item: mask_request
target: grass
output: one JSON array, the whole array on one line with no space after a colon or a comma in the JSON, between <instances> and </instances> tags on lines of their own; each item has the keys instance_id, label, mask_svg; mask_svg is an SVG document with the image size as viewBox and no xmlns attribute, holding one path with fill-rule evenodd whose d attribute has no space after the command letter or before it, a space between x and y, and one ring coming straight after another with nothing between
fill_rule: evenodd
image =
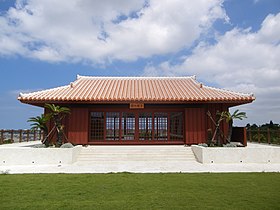
<instances>
[{"instance_id":1,"label":"grass","mask_svg":"<svg viewBox=\"0 0 280 210\"><path fill-rule=\"evenodd\" d=\"M0 175L0 209L95 209L185 209L280 209L279 197L280 187L280 173L237 173L215 174L208 173L200 174L141 174L119 173L117 174L52 174Z\"/></svg>"}]
</instances>

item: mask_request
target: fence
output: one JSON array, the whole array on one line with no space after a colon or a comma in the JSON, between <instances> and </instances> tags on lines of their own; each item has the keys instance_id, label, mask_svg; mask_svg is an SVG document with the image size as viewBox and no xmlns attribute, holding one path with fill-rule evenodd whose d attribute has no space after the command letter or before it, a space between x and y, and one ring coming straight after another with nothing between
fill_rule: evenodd
<instances>
[{"instance_id":1,"label":"fence","mask_svg":"<svg viewBox=\"0 0 280 210\"><path fill-rule=\"evenodd\" d=\"M0 130L0 144L16 143L21 142L26 142L31 141L42 140L43 138L43 132L42 132L39 130L2 130L4 129Z\"/></svg>"},{"instance_id":2,"label":"fence","mask_svg":"<svg viewBox=\"0 0 280 210\"><path fill-rule=\"evenodd\" d=\"M280 128L276 129L264 128L257 128L251 129L253 128L248 128L247 131L247 138L249 142L267 143L270 144L276 144L280 145Z\"/></svg>"}]
</instances>

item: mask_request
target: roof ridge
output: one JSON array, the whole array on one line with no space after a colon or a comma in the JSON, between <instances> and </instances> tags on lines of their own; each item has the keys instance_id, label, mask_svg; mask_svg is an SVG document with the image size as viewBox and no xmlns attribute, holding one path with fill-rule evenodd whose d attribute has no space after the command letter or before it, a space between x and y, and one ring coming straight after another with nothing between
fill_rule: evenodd
<instances>
[{"instance_id":1,"label":"roof ridge","mask_svg":"<svg viewBox=\"0 0 280 210\"><path fill-rule=\"evenodd\" d=\"M196 76L195 75L189 76L180 76L182 77L174 76L159 76L161 77L155 76L156 77L151 76L147 77L143 76L111 76L85 76L77 75L77 80L82 79L192 79L196 80Z\"/></svg>"}]
</instances>

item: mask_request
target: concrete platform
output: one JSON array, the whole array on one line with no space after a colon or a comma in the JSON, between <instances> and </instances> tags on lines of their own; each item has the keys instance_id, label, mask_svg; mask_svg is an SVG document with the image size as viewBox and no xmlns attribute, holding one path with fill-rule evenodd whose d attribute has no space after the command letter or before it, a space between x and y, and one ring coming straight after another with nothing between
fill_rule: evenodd
<instances>
[{"instance_id":1,"label":"concrete platform","mask_svg":"<svg viewBox=\"0 0 280 210\"><path fill-rule=\"evenodd\" d=\"M177 146L131 146L122 148L119 146L110 146L105 150L100 146L98 153L103 156L99 157L105 157L110 154L115 157L113 162L109 157L102 160L97 158L93 159L88 155L93 151L96 152L96 147L89 147L81 149L82 156L78 156L77 160L71 164L34 165L22 165L0 166L0 173L18 174L29 173L112 173L122 172L141 173L203 173L207 172L214 173L241 172L280 172L280 164L276 163L266 163L262 164L258 163L218 164L202 164L193 159L189 152L191 147ZM180 153L186 151L185 157L183 158L176 159L176 150ZM162 153L168 154L166 159L159 158ZM154 157L159 157L152 161L148 155L154 155ZM248 147L260 147L261 145L253 145L249 144ZM135 152L130 152L132 147ZM272 147L268 145L263 145L265 147ZM173 154L169 151L173 149ZM126 149L128 153L124 153ZM119 157L116 153L120 153ZM111 152L107 153L109 149ZM116 150L117 148L121 150Z\"/></svg>"}]
</instances>

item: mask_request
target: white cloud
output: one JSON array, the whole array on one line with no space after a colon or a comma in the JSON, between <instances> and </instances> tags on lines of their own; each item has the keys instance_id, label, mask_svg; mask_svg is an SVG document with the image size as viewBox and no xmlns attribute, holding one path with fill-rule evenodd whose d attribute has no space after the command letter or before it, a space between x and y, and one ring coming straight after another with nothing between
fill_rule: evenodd
<instances>
[{"instance_id":1,"label":"white cloud","mask_svg":"<svg viewBox=\"0 0 280 210\"><path fill-rule=\"evenodd\" d=\"M242 92L254 92L257 98L253 104L242 106L248 113L249 117L248 121L254 121L258 123L263 123L271 120L279 122L280 116L280 35L280 12L276 15L268 15L262 24L260 30L256 32L252 32L248 29L239 29L235 28L222 36L218 37L217 44L201 43L196 47L191 55L184 58L182 64L172 65L168 62L164 62L158 66L148 65L145 70L145 75L197 75L199 79L211 84L215 83L217 86Z\"/></svg>"},{"instance_id":2,"label":"white cloud","mask_svg":"<svg viewBox=\"0 0 280 210\"><path fill-rule=\"evenodd\" d=\"M70 62L89 61L94 63L110 61L115 59L126 60L134 60L140 57L149 57L153 55L159 55L177 51L185 47L193 44L212 24L218 18L228 20L222 5L222 0L199 0L195 1L189 0L160 0L162 1L152 0L148 1L142 0L132 1L128 0L124 1L108 0L100 1L94 0L71 0L67 1L47 0L42 1L28 0L18 0L15 7L9 9L5 15L0 16L0 55L18 55L52 62L65 61Z\"/></svg>"}]
</instances>

